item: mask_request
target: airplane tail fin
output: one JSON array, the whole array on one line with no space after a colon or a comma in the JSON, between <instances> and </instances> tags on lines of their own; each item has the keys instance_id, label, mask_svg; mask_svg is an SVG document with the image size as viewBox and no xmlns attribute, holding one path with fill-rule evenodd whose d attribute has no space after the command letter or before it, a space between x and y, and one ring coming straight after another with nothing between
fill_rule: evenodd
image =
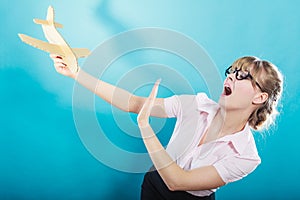
<instances>
[{"instance_id":1,"label":"airplane tail fin","mask_svg":"<svg viewBox=\"0 0 300 200\"><path fill-rule=\"evenodd\" d=\"M58 28L63 28L63 25L55 22L54 19L55 15L54 10L52 6L49 6L48 8L46 20L36 19L32 20L34 21L34 23L42 25L46 25L50 26L53 25Z\"/></svg>"},{"instance_id":2,"label":"airplane tail fin","mask_svg":"<svg viewBox=\"0 0 300 200\"><path fill-rule=\"evenodd\" d=\"M55 12L54 13L54 9L51 5L48 7L46 19L49 21L50 21L54 22Z\"/></svg>"}]
</instances>

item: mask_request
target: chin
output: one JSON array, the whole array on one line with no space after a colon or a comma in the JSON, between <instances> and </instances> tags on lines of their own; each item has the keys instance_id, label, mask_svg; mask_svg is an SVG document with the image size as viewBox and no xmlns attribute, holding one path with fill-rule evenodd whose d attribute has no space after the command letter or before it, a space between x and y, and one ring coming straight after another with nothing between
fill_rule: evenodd
<instances>
[{"instance_id":1,"label":"chin","mask_svg":"<svg viewBox=\"0 0 300 200\"><path fill-rule=\"evenodd\" d=\"M230 96L221 95L218 101L218 103L222 109L226 110L231 109L235 109L235 106L238 104L233 102L235 102L234 98L230 98Z\"/></svg>"}]
</instances>

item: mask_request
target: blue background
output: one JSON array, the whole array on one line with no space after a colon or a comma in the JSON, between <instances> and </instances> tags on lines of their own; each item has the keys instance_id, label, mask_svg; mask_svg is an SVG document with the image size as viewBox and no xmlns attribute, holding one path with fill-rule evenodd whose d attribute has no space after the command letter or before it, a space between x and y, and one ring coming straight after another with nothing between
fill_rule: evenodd
<instances>
[{"instance_id":1,"label":"blue background","mask_svg":"<svg viewBox=\"0 0 300 200\"><path fill-rule=\"evenodd\" d=\"M254 55L271 61L277 65L285 76L285 87L282 103L281 115L277 120L277 124L264 137L256 135L257 143L262 162L255 172L244 179L221 188L217 194L218 199L299 199L300 160L298 143L300 130L297 125L300 121L297 115L299 111L299 94L300 84L299 80L300 46L300 14L298 1L290 0L282 1L276 0L272 1L266 0L242 1L235 0L223 1L161 1L157 0L147 1L116 1L98 1L94 0L74 2L70 0L62 1L25 1L12 0L0 2L0 17L2 27L0 31L0 156L0 199L139 199L140 190L143 174L127 173L121 172L106 166L97 160L89 153L81 142L75 127L72 114L72 97L73 81L56 73L47 54L22 43L16 33L24 33L42 39L43 35L40 27L31 22L33 18L44 18L48 5L53 5L56 11L56 21L64 24L64 28L60 31L72 46L93 49L106 39L118 33L135 28L144 27L158 27L171 29L185 34L203 46L217 65L220 73L237 58L244 55ZM110 107L105 107L106 111L98 114L100 119L111 119ZM143 151L143 144L140 140L138 145L133 147L132 151ZM104 102L99 100L97 106L106 106ZM127 141L116 140L116 143L123 143ZM201 92L201 87L195 89ZM167 140L168 136L162 140Z\"/></svg>"}]
</instances>

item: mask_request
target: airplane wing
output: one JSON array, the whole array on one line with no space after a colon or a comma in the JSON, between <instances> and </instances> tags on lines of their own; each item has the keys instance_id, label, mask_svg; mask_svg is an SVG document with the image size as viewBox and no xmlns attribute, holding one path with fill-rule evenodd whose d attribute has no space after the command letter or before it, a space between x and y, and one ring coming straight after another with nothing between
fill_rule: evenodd
<instances>
[{"instance_id":1,"label":"airplane wing","mask_svg":"<svg viewBox=\"0 0 300 200\"><path fill-rule=\"evenodd\" d=\"M85 48L72 48L73 53L74 53L77 58L86 57L90 54L90 50Z\"/></svg>"},{"instance_id":2,"label":"airplane wing","mask_svg":"<svg viewBox=\"0 0 300 200\"><path fill-rule=\"evenodd\" d=\"M64 56L65 53L61 50L60 46L55 44L51 44L47 42L42 41L35 38L33 38L24 34L18 34L21 40L26 43L36 48L40 49L49 53L50 53L58 54Z\"/></svg>"},{"instance_id":3,"label":"airplane wing","mask_svg":"<svg viewBox=\"0 0 300 200\"><path fill-rule=\"evenodd\" d=\"M52 24L48 22L50 21L38 19L33 19L34 23L41 25L50 25ZM56 22L53 22L55 27L59 28L63 28L63 25Z\"/></svg>"},{"instance_id":4,"label":"airplane wing","mask_svg":"<svg viewBox=\"0 0 300 200\"><path fill-rule=\"evenodd\" d=\"M24 34L19 34L19 36L23 42L24 42L36 48L40 49L49 53L60 54L58 55L64 56L65 53L61 50L60 45L52 44L31 37ZM76 57L79 58L88 56L90 54L90 50L85 48L72 48L72 50Z\"/></svg>"}]
</instances>

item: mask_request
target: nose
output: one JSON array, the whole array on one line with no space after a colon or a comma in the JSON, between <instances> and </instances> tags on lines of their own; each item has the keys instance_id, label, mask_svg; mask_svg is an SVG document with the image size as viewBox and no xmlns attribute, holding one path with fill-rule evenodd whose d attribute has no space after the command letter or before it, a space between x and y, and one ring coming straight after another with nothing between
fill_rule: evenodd
<instances>
[{"instance_id":1,"label":"nose","mask_svg":"<svg viewBox=\"0 0 300 200\"><path fill-rule=\"evenodd\" d=\"M228 74L227 77L227 79L231 81L232 82L233 82L235 77L234 74Z\"/></svg>"}]
</instances>

